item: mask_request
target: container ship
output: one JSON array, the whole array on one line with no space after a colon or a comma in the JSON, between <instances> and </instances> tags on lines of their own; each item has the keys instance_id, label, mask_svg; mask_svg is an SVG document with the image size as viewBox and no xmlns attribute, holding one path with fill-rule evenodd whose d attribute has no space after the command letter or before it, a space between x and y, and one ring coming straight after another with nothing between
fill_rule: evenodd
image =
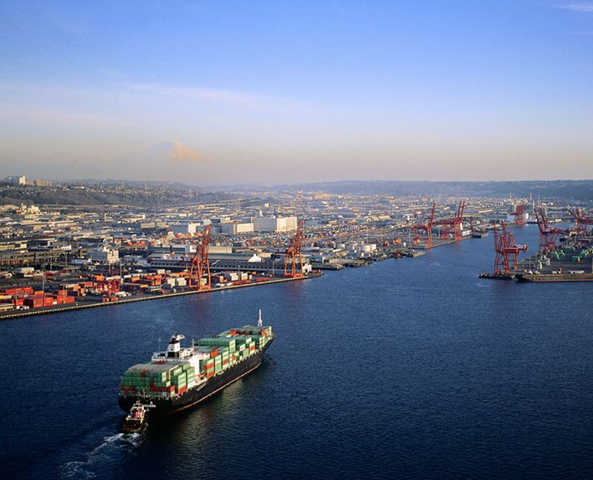
<instances>
[{"instance_id":1,"label":"container ship","mask_svg":"<svg viewBox=\"0 0 593 480\"><path fill-rule=\"evenodd\" d=\"M257 326L248 325L228 330L213 337L200 339L197 343L192 342L192 347L182 348L181 341L186 337L177 334L172 336L166 350L153 353L150 363L135 365L127 370L121 378L119 406L128 413L137 401L144 403L150 402L155 405L150 412L150 417L168 415L193 407L259 367L265 353L275 338L271 326L263 326L260 313Z\"/></svg>"}]
</instances>

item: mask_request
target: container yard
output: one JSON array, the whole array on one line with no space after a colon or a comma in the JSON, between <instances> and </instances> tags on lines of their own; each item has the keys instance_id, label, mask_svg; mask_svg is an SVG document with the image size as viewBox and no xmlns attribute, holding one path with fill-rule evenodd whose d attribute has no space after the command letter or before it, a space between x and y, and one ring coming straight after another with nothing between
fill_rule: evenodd
<instances>
[{"instance_id":1,"label":"container yard","mask_svg":"<svg viewBox=\"0 0 593 480\"><path fill-rule=\"evenodd\" d=\"M109 296L82 295L77 297L46 294L42 305L39 301L40 296L36 296L36 306L31 306L26 293L13 295L0 294L0 320L35 315L58 313L63 311L119 305L135 302L163 299L181 296L231 290L239 288L255 287L285 282L313 279L323 275L319 272L314 272L306 276L300 277L257 277L249 281L234 282L220 286L215 286L207 290L196 290L184 289L149 291L142 293L121 296L117 292Z\"/></svg>"},{"instance_id":2,"label":"container yard","mask_svg":"<svg viewBox=\"0 0 593 480\"><path fill-rule=\"evenodd\" d=\"M209 257L210 225L200 234L194 255L184 262L185 270L178 272L174 272L158 269L150 273L131 273L116 275L95 274L86 277L72 278L67 283L68 271L62 275L52 272L51 281L46 274L41 274L42 290L35 292L31 286L6 288L0 291L0 301L6 307L0 310L0 319L13 318L41 313L58 312L71 309L86 308L162 298L173 296L218 291L242 287L257 286L280 282L315 278L321 275L320 271L314 272L309 264L303 261L302 250L303 222L300 222L290 244L284 252L283 268L277 274L264 274L257 270L259 261L244 266L251 267L251 271L219 271L214 274ZM45 293L46 283L52 293Z\"/></svg>"},{"instance_id":3,"label":"container yard","mask_svg":"<svg viewBox=\"0 0 593 480\"><path fill-rule=\"evenodd\" d=\"M586 281L593 281L593 247L589 246L587 247L583 246L583 242L569 242L571 243L559 246L548 252L538 253L528 258L522 262L520 272L516 276L518 281L537 282L563 282Z\"/></svg>"}]
</instances>

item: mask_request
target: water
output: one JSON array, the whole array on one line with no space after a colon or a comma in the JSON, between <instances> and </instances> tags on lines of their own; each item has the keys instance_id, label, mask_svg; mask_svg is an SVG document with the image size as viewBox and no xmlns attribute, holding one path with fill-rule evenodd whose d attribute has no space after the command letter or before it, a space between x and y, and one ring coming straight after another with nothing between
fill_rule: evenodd
<instances>
[{"instance_id":1,"label":"water","mask_svg":"<svg viewBox=\"0 0 593 480\"><path fill-rule=\"evenodd\" d=\"M421 258L384 261L366 268L330 273L320 279L1 322L0 464L5 478L258 478L584 478L593 470L593 398L593 333L591 283L539 285L477 279L478 273L492 269L492 236L432 250ZM123 413L117 407L118 378L130 365L146 360L162 338L163 346L171 333L182 332L191 340L256 320L259 307L278 335L262 367L195 410L161 421L152 421L144 436L119 435ZM516 240L535 246L537 226L516 230Z\"/></svg>"}]
</instances>

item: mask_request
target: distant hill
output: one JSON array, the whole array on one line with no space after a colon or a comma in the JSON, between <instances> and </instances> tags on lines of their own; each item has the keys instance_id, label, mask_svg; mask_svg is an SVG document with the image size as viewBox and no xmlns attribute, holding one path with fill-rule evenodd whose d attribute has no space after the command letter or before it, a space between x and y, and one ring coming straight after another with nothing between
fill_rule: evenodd
<instances>
[{"instance_id":1,"label":"distant hill","mask_svg":"<svg viewBox=\"0 0 593 480\"><path fill-rule=\"evenodd\" d=\"M148 208L210 203L234 198L238 196L221 192L206 192L199 188L180 184L171 184L155 182L142 183L137 182L97 181L90 180L79 183L58 185L50 187L0 187L0 204L4 205L11 204L60 205L87 206L116 205L142 207Z\"/></svg>"},{"instance_id":2,"label":"distant hill","mask_svg":"<svg viewBox=\"0 0 593 480\"><path fill-rule=\"evenodd\" d=\"M513 181L491 182L436 182L418 181L414 182L400 181L352 181L286 185L276 186L274 190L294 191L298 190L313 191L321 191L336 194L347 194L370 195L376 194L395 195L414 195L426 197L440 196L475 197L493 197L508 198L509 195L526 198L531 195L536 201L538 197L547 200L589 202L593 202L593 180L559 180L557 181Z\"/></svg>"}]
</instances>

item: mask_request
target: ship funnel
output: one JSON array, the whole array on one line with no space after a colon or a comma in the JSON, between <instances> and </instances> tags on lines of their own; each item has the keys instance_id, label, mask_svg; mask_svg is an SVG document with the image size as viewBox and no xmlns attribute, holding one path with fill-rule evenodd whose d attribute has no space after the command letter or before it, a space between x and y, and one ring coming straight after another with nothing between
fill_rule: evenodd
<instances>
[{"instance_id":1,"label":"ship funnel","mask_svg":"<svg viewBox=\"0 0 593 480\"><path fill-rule=\"evenodd\" d=\"M185 338L183 334L177 334L172 336L167 349L167 358L179 358L179 353L181 349L180 345L180 341Z\"/></svg>"},{"instance_id":2,"label":"ship funnel","mask_svg":"<svg viewBox=\"0 0 593 480\"><path fill-rule=\"evenodd\" d=\"M182 340L186 338L185 337L183 334L173 334L171 338L169 343L171 344L174 343L178 343Z\"/></svg>"}]
</instances>

